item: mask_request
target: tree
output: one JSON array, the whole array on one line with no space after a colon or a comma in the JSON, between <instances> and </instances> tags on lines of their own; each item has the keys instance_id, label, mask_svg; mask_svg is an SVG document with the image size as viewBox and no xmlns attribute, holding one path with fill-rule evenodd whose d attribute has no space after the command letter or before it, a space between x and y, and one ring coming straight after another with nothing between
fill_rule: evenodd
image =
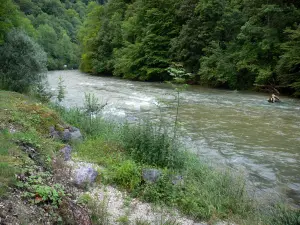
<instances>
[{"instance_id":1,"label":"tree","mask_svg":"<svg viewBox=\"0 0 300 225\"><path fill-rule=\"evenodd\" d=\"M300 95L300 25L298 25L293 29L289 28L285 30L285 33L288 34L289 39L281 45L282 50L283 48L284 53L280 58L280 59L277 66L277 71L279 75L279 78L280 84L287 85L289 85L295 90L294 95L299 97Z\"/></svg>"},{"instance_id":2,"label":"tree","mask_svg":"<svg viewBox=\"0 0 300 225\"><path fill-rule=\"evenodd\" d=\"M99 5L94 2L90 2L87 8L87 15L85 20L83 24L80 28L78 34L78 36L82 46L82 53L81 58L80 69L85 72L93 72L93 67L92 63L94 55L93 52L94 52L96 48L95 39L99 30L100 30L101 24L101 23L100 19L103 13L103 7Z\"/></svg>"},{"instance_id":3,"label":"tree","mask_svg":"<svg viewBox=\"0 0 300 225\"><path fill-rule=\"evenodd\" d=\"M19 27L25 30L31 36L35 36L35 31L32 25L28 19L19 11L17 7L13 2L12 0L0 0L1 5L0 10L0 44L3 44L5 36L5 34L15 27Z\"/></svg>"},{"instance_id":4,"label":"tree","mask_svg":"<svg viewBox=\"0 0 300 225\"><path fill-rule=\"evenodd\" d=\"M27 35L23 31L14 29L7 34L4 45L0 47L0 60L2 64L0 69L1 81L1 88L9 90L21 92L25 92L29 91L30 87L36 85L42 81L44 77L46 70L46 66L47 58L45 53L39 45L35 42Z\"/></svg>"}]
</instances>

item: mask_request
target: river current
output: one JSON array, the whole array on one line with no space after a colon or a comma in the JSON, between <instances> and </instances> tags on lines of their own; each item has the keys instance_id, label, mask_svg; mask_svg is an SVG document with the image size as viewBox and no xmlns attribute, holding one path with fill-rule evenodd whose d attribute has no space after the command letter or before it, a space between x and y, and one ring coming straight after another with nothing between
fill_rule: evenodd
<instances>
[{"instance_id":1,"label":"river current","mask_svg":"<svg viewBox=\"0 0 300 225\"><path fill-rule=\"evenodd\" d=\"M197 86L190 86L180 94L179 119L183 141L191 151L195 151L202 159L215 166L233 169L245 174L250 185L258 196L281 197L295 205L300 205L300 100L285 97L281 97L282 103L267 103L268 94L224 90L210 89ZM64 71L52 71L48 73L48 80L53 91L57 88L58 78L62 76L67 93L63 103L66 107L83 106L84 100L84 93L92 93L103 102L108 102L102 114L111 117L136 121L141 115L154 119L161 116L171 123L175 116L175 92L168 84L160 83L137 82L108 77L99 77L87 75L76 70Z\"/></svg>"}]
</instances>

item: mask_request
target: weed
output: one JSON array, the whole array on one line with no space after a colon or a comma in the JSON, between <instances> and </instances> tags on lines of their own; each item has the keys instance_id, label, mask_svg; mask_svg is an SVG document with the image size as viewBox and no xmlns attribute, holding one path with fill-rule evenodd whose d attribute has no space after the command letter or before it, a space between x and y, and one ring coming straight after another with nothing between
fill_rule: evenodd
<instances>
[{"instance_id":1,"label":"weed","mask_svg":"<svg viewBox=\"0 0 300 225\"><path fill-rule=\"evenodd\" d=\"M89 93L85 93L85 97L84 108L83 108L86 114L90 117L94 116L92 115L97 115L107 104L108 103L102 104L99 103L99 99L93 94Z\"/></svg>"},{"instance_id":2,"label":"weed","mask_svg":"<svg viewBox=\"0 0 300 225\"><path fill-rule=\"evenodd\" d=\"M136 225L151 225L151 223L145 220L141 219L136 219L135 224Z\"/></svg>"},{"instance_id":3,"label":"weed","mask_svg":"<svg viewBox=\"0 0 300 225\"><path fill-rule=\"evenodd\" d=\"M57 184L55 184L54 187L52 187L45 185L37 185L33 186L33 189L35 193L35 201L33 201L37 204L41 202L48 202L52 204L57 209L62 200L62 197L65 196L64 190L63 189L61 185Z\"/></svg>"},{"instance_id":4,"label":"weed","mask_svg":"<svg viewBox=\"0 0 300 225\"><path fill-rule=\"evenodd\" d=\"M85 204L86 205L90 203L93 199L92 198L89 194L85 193L83 194L78 198L77 203L81 204Z\"/></svg>"},{"instance_id":5,"label":"weed","mask_svg":"<svg viewBox=\"0 0 300 225\"><path fill-rule=\"evenodd\" d=\"M60 76L59 78L57 90L58 90L57 97L58 102L61 103L62 101L65 97L66 91L66 87L64 85L64 81L62 77Z\"/></svg>"},{"instance_id":6,"label":"weed","mask_svg":"<svg viewBox=\"0 0 300 225\"><path fill-rule=\"evenodd\" d=\"M120 216L117 220L118 223L122 225L129 225L130 223L129 219L127 215L123 215L125 216Z\"/></svg>"},{"instance_id":7,"label":"weed","mask_svg":"<svg viewBox=\"0 0 300 225\"><path fill-rule=\"evenodd\" d=\"M16 180L14 176L17 170L8 163L4 162L0 162L0 197L2 197L6 195L9 187L15 184L16 182Z\"/></svg>"},{"instance_id":8,"label":"weed","mask_svg":"<svg viewBox=\"0 0 300 225\"><path fill-rule=\"evenodd\" d=\"M130 160L126 160L112 169L111 176L112 181L117 184L129 190L132 190L136 188L141 182L141 170L140 168L134 161Z\"/></svg>"},{"instance_id":9,"label":"weed","mask_svg":"<svg viewBox=\"0 0 300 225\"><path fill-rule=\"evenodd\" d=\"M298 209L294 209L285 205L281 204L277 204L274 206L269 208L268 213L267 219L268 223L274 225L283 225L281 224L290 225L299 225L300 223L300 210Z\"/></svg>"},{"instance_id":10,"label":"weed","mask_svg":"<svg viewBox=\"0 0 300 225\"><path fill-rule=\"evenodd\" d=\"M108 211L108 202L106 197L101 201L96 201L91 197L86 196L89 194L83 194L85 195L80 197L80 201L85 202L86 205L89 210L92 222L96 225L109 225L109 217L110 215Z\"/></svg>"},{"instance_id":11,"label":"weed","mask_svg":"<svg viewBox=\"0 0 300 225\"><path fill-rule=\"evenodd\" d=\"M149 121L148 121L134 125L125 124L122 128L123 133L122 140L124 147L127 152L134 160L150 165L161 167L177 168L178 169L183 167L184 161L183 156L179 150L179 146L175 141L171 139L169 135L166 127L157 126Z\"/></svg>"}]
</instances>

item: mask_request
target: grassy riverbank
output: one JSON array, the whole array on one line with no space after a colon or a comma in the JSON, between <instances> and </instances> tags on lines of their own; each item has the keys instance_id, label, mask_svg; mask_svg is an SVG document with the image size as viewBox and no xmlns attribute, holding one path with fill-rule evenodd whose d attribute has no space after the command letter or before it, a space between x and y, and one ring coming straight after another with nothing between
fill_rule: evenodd
<instances>
[{"instance_id":1,"label":"grassy riverbank","mask_svg":"<svg viewBox=\"0 0 300 225\"><path fill-rule=\"evenodd\" d=\"M28 192L30 197L22 197L28 200L37 190L30 183L28 187L21 186L15 174L22 174L26 168L40 166L53 173L52 160L58 155L58 151L64 144L49 138L49 127L66 123L78 127L84 135L84 141L73 145L77 158L104 167L97 182L104 184L116 185L120 189L125 190L132 196L145 201L177 208L184 214L200 221L215 221L219 220L232 221L238 224L296 224L300 213L285 207L270 207L258 210L257 201L250 198L246 192L243 178L228 171L218 171L199 161L197 156L187 152L184 148L162 124L154 124L150 122L143 122L136 124L118 123L101 119L100 117L91 118L76 108L67 110L57 106L52 109L28 97L17 93L0 91L1 118L0 179L0 195L1 201L11 197L17 192L21 195ZM157 182L153 183L144 182L141 176L143 169L153 168L160 171L161 175ZM28 155L26 151L22 150L21 146L28 146L36 149L37 157ZM53 187L51 183L46 182L47 176L39 175L43 181L41 186ZM47 199L53 202L59 207L59 201Z\"/></svg>"},{"instance_id":2,"label":"grassy riverbank","mask_svg":"<svg viewBox=\"0 0 300 225\"><path fill-rule=\"evenodd\" d=\"M84 131L86 139L84 143L76 146L78 157L82 158L86 160L106 167L107 171L102 174L103 182L112 184L116 184L130 192L133 196L141 198L146 201L165 204L178 207L183 213L199 220L209 220L214 218L227 219L230 217L236 217L245 218L253 208L252 202L248 197L244 188L244 182L242 178L235 177L228 171L216 171L198 160L196 155L186 152L177 140L172 139L165 128L150 122L140 123L136 125L122 124L118 124L98 118L94 118L90 124L89 118L77 110L67 110L61 109L60 113L63 119ZM142 183L141 176L142 170L146 168L155 168L161 170L163 174L160 180L156 183ZM172 177L180 175L184 184L172 185Z\"/></svg>"}]
</instances>

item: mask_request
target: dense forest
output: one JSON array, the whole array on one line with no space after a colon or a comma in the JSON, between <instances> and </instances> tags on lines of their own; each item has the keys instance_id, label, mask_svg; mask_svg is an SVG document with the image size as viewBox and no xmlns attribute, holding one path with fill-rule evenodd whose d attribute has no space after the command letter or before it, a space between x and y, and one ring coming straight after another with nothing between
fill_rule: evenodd
<instances>
[{"instance_id":1,"label":"dense forest","mask_svg":"<svg viewBox=\"0 0 300 225\"><path fill-rule=\"evenodd\" d=\"M82 0L1 0L0 23L0 43L2 51L7 52L10 35L10 31L17 28L39 45L47 53L47 70L68 68L73 69L80 67L82 71L96 74L107 74L129 79L147 81L160 81L173 79L174 74L179 75L187 83L234 89L248 89L256 85L268 85L274 87L284 88L295 96L300 96L300 2L296 0L159 0L152 1L146 0L100 0L96 1ZM6 74L8 70L2 69L2 74ZM1 61L6 61L3 55Z\"/></svg>"},{"instance_id":2,"label":"dense forest","mask_svg":"<svg viewBox=\"0 0 300 225\"><path fill-rule=\"evenodd\" d=\"M168 67L186 71L186 82L233 89L247 89L256 85L288 86L296 96L300 94L300 2L295 0L158 0L154 1L144 0L110 0L104 6L90 7L79 33L79 39L83 47L81 70L97 74L110 74L126 78L140 80L162 80L171 79Z\"/></svg>"}]
</instances>

